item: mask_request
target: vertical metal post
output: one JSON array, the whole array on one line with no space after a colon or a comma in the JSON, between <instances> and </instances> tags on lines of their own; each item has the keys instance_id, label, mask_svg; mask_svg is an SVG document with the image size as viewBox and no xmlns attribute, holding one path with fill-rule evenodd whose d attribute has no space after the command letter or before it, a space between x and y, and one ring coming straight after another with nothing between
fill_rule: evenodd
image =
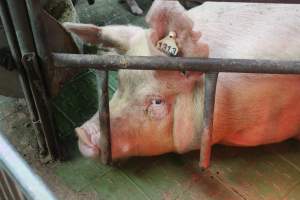
<instances>
[{"instance_id":1,"label":"vertical metal post","mask_svg":"<svg viewBox=\"0 0 300 200\"><path fill-rule=\"evenodd\" d=\"M39 123L34 123L38 121L38 117L36 109L31 92L28 79L26 76L26 74L21 62L21 54L19 46L17 36L14 34L18 33L20 37L21 30L20 32L20 26L18 30L13 29L13 23L8 12L8 7L5 1L0 0L0 12L1 20L3 24L6 35L13 58L18 69L19 74L19 78L24 95L26 100L30 115L31 120L33 123L36 136L39 147L40 154L42 155L47 152L46 147L45 140ZM28 37L26 41L25 40L20 38L22 49L26 47L26 45L22 45L23 44L28 42ZM22 6L22 2L18 2L18 6ZM22 25L23 27L25 24L23 20ZM25 4L23 4L24 10L25 8ZM33 48L33 46L27 45L27 47L29 46ZM17 13L20 14L22 13ZM25 20L27 19L22 19Z\"/></svg>"},{"instance_id":2,"label":"vertical metal post","mask_svg":"<svg viewBox=\"0 0 300 200\"><path fill-rule=\"evenodd\" d=\"M51 87L51 84L49 80L47 80L50 76L48 73L53 69L51 53L49 47L48 49L48 45L46 31L50 31L52 30L47 30L46 24L43 23L43 16L41 4L39 0L25 0L27 8L31 26L33 36L37 54L42 66L42 70L46 83L45 81L46 87L50 90L47 92L52 92L50 91Z\"/></svg>"},{"instance_id":3,"label":"vertical metal post","mask_svg":"<svg viewBox=\"0 0 300 200\"><path fill-rule=\"evenodd\" d=\"M101 91L98 90L99 95L99 109L100 131L101 135L100 136L101 156L101 160L103 164L110 164L112 160L111 151L111 141L110 128L109 101L108 84L109 72L107 71L98 71L98 88L101 88Z\"/></svg>"},{"instance_id":4,"label":"vertical metal post","mask_svg":"<svg viewBox=\"0 0 300 200\"><path fill-rule=\"evenodd\" d=\"M26 94L28 91L28 102L33 112L32 122L37 132L37 137L43 161L47 161L62 157L58 144L56 132L54 130L53 120L49 103L49 97L47 94L43 75L40 71L40 65L37 63L27 63L26 59L23 59L25 65L22 65L21 60L26 54L35 52L36 50L33 36L31 31L32 27L30 25L25 0L7 0L5 5L5 1L1 1L2 8L10 11L8 14L3 16L6 17L12 22L8 28L14 29L15 32L8 32L6 33L16 38L16 44L10 44L12 52L18 48L16 57L14 57L15 61L19 64L20 71L24 76L26 83ZM28 77L31 77L34 76L39 79L34 82ZM38 93L34 93L33 91L39 91ZM41 2L37 2L38 6ZM30 64L35 64L34 66ZM48 63L47 59L46 63ZM35 73L33 74L28 73Z\"/></svg>"},{"instance_id":5,"label":"vertical metal post","mask_svg":"<svg viewBox=\"0 0 300 200\"><path fill-rule=\"evenodd\" d=\"M62 159L63 157L61 149L59 146L58 137L56 133L54 124L53 119L52 112L49 100L50 96L50 92L51 87L48 79L49 75L48 73L53 69L51 57L46 39L45 31L46 31L44 23L43 25L42 9L40 1L32 0L25 0L30 21L34 42L36 48L37 56L39 63L41 67L38 72L35 70L40 77L39 78L40 83L39 92L40 98L38 110L39 115L46 140L46 143L49 150L49 156L53 159L58 158Z\"/></svg>"},{"instance_id":6,"label":"vertical metal post","mask_svg":"<svg viewBox=\"0 0 300 200\"><path fill-rule=\"evenodd\" d=\"M213 129L213 119L214 109L215 99L216 87L218 75L218 73L214 72L212 73L206 73L205 76L205 92L204 107L203 128L203 132L201 136L200 155L200 168L204 169L208 168L210 164L211 152L212 135Z\"/></svg>"}]
</instances>

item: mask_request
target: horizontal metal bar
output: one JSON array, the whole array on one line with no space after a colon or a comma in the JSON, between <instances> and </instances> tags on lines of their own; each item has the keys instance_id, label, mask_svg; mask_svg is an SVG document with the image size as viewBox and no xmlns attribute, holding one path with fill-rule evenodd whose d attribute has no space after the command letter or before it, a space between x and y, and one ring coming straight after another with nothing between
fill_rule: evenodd
<instances>
[{"instance_id":1,"label":"horizontal metal bar","mask_svg":"<svg viewBox=\"0 0 300 200\"><path fill-rule=\"evenodd\" d=\"M15 180L29 199L36 200L40 199L47 200L53 200L57 199L54 196L46 186L42 180L33 172L27 164L21 157L14 149L12 145L8 142L4 136L4 134L0 132L0 168L5 170Z\"/></svg>"},{"instance_id":2,"label":"horizontal metal bar","mask_svg":"<svg viewBox=\"0 0 300 200\"><path fill-rule=\"evenodd\" d=\"M259 73L282 74L300 74L300 61L287 61L265 60L232 59L216 59L214 58L206 59L195 58L169 57L124 56L120 55L101 55L71 54L55 53L53 55L53 60L56 67L61 68L93 68L101 70L133 69L148 70L183 70L209 72L227 72L250 73Z\"/></svg>"}]
</instances>

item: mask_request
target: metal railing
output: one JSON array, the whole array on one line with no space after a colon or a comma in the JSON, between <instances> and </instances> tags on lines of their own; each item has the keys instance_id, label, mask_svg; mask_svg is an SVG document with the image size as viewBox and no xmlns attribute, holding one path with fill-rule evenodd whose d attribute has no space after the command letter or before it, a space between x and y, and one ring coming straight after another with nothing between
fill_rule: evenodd
<instances>
[{"instance_id":1,"label":"metal railing","mask_svg":"<svg viewBox=\"0 0 300 200\"><path fill-rule=\"evenodd\" d=\"M6 0L6 4L2 0L0 6L2 11L6 11L0 16L6 28L7 36L10 42L11 51L16 50L15 61L19 66L21 77L24 83L24 90L28 92L27 101L31 102L33 121L39 122L37 130L39 136L43 136L48 150L53 157L59 155L57 136L54 131L51 111L48 106L47 98L47 84L43 78L43 73L38 70L32 69L50 69L77 68L94 68L100 70L99 73L103 78L100 84L103 95L99 96L101 103L99 103L99 111L101 138L101 158L104 163L110 163L111 159L111 149L109 115L109 104L107 87L108 75L108 70L125 69L156 70L183 70L200 71L205 72L205 97L204 102L205 106L204 115L204 130L201 135L200 160L200 166L205 169L209 166L211 147L211 136L213 129L213 119L215 92L218 74L220 72L259 73L294 74L300 74L300 61L249 60L233 59L210 59L188 58L148 57L108 56L73 54L58 53L49 51L45 41L45 26L42 15L42 9L38 0L22 0L23 6L27 13L25 17L31 23L25 23L27 28L19 29L25 26L19 15L12 13L17 13L22 6L17 6L14 11L7 5L18 4L20 0ZM300 1L294 0L238 0L230 2L253 2L276 3L300 3ZM27 77L35 77L43 86L41 90L36 90L36 86L31 84L32 80ZM35 99L42 92L43 99L39 101ZM30 32L26 31L29 27L32 28ZM18 35L13 30L19 30ZM24 38L25 42L20 40L20 38ZM29 48L32 44L35 48ZM7 15L7 9L10 11Z\"/></svg>"}]
</instances>

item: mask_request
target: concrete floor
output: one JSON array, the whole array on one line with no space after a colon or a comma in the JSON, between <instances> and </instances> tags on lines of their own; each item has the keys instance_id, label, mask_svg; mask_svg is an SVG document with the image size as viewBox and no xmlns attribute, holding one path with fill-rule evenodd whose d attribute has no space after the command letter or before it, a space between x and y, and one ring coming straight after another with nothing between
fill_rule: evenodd
<instances>
[{"instance_id":1,"label":"concrete floor","mask_svg":"<svg viewBox=\"0 0 300 200\"><path fill-rule=\"evenodd\" d=\"M46 182L59 199L163 199L167 200L174 199L232 200L300 200L300 146L298 141L291 140L283 143L252 148L239 148L219 146L213 148L212 166L208 170L201 172L198 167L199 153L198 151L182 155L171 154L153 157L135 158L118 162L113 167L105 166L97 162L83 158L79 153L71 130L68 147L70 154L70 159L66 161L41 164L35 151L35 139L24 100L0 96L0 129L4 131L12 142L27 161ZM97 24L103 24L126 23L144 25L143 17L136 17L130 14L127 10L126 4L119 4L117 0L96 0L96 5L90 6L84 1L79 1L77 8L81 21ZM64 102L73 92L64 91L63 98L58 98L53 102L61 113L66 114L72 129L84 118L77 120L75 114L69 114L62 109L69 104ZM143 8L147 8L152 1L144 1ZM117 82L111 81L110 88L114 90ZM115 74L112 74L111 79L115 78ZM69 85L74 86L76 82ZM57 122L62 123L63 119ZM61 137L66 137L62 133Z\"/></svg>"}]
</instances>

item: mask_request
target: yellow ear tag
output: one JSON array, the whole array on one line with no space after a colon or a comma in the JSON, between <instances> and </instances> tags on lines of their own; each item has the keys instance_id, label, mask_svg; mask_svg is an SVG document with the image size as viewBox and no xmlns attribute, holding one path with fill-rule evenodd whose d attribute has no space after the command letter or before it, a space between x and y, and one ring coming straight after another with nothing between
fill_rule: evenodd
<instances>
[{"instance_id":1,"label":"yellow ear tag","mask_svg":"<svg viewBox=\"0 0 300 200\"><path fill-rule=\"evenodd\" d=\"M172 31L170 31L168 35L164 38L158 41L156 45L157 48L164 53L170 56L177 56L178 52L178 48L176 44L175 37L176 39L176 33Z\"/></svg>"}]
</instances>

